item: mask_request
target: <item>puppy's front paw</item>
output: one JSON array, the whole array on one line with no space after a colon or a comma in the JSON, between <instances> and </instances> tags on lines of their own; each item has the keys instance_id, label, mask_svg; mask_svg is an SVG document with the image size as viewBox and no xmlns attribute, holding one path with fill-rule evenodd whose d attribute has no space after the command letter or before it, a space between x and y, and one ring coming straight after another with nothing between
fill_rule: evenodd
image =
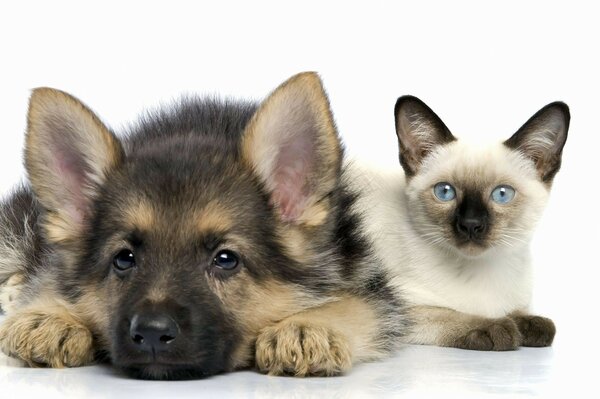
<instances>
[{"instance_id":1,"label":"puppy's front paw","mask_svg":"<svg viewBox=\"0 0 600 399\"><path fill-rule=\"evenodd\" d=\"M298 323L290 321L284 321L274 326L263 329L258 336L256 343L256 363L259 370L270 375L319 376L329 376L338 375L350 369L352 364L351 355L346 338L337 332L323 327Z\"/></svg>"},{"instance_id":2,"label":"puppy's front paw","mask_svg":"<svg viewBox=\"0 0 600 399\"><path fill-rule=\"evenodd\" d=\"M511 318L503 318L488 321L484 323L479 327L471 330L461 337L456 340L456 347L463 349L489 351L503 351L516 349L521 343L522 338L516 323Z\"/></svg>"},{"instance_id":3,"label":"puppy's front paw","mask_svg":"<svg viewBox=\"0 0 600 399\"><path fill-rule=\"evenodd\" d=\"M531 347L546 347L552 344L556 331L555 325L551 319L545 318L540 316L526 315L516 315L514 319L523 338L522 346Z\"/></svg>"},{"instance_id":4,"label":"puppy's front paw","mask_svg":"<svg viewBox=\"0 0 600 399\"><path fill-rule=\"evenodd\" d=\"M28 311L13 315L5 320L0 327L0 349L7 355L21 359L32 367L41 367L45 366L57 368L81 366L92 362L94 357L92 334L85 326L71 319L64 318L56 314Z\"/></svg>"}]
</instances>

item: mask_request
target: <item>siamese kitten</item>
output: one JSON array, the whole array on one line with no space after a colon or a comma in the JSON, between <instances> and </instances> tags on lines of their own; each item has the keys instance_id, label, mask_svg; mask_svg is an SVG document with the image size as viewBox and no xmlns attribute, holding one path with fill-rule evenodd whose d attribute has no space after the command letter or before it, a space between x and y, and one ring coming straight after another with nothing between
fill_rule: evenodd
<instances>
[{"instance_id":1,"label":"siamese kitten","mask_svg":"<svg viewBox=\"0 0 600 399\"><path fill-rule=\"evenodd\" d=\"M510 350L522 346L542 347L551 345L556 329L550 319L528 314L532 288L532 276L529 244L536 224L546 204L554 177L560 167L562 150L566 141L570 117L567 105L557 101L540 110L506 141L487 147L477 147L456 139L437 115L419 99L406 95L398 99L395 109L396 127L400 152L400 161L405 173L376 172L363 166L350 165L350 177L362 192L360 201L369 225L368 230L377 252L394 275L394 284L411 305L412 331L406 341L417 344L428 344L478 350Z\"/></svg>"}]
</instances>

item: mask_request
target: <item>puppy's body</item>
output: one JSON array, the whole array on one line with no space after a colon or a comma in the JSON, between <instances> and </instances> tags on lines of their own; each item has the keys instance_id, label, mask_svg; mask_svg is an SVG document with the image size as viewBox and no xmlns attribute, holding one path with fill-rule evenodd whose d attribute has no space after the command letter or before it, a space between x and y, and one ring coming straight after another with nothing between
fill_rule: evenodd
<instances>
[{"instance_id":1,"label":"puppy's body","mask_svg":"<svg viewBox=\"0 0 600 399\"><path fill-rule=\"evenodd\" d=\"M32 189L20 188L2 207L0 276L4 282L2 305L9 317L0 328L1 350L33 365L74 366L90 363L99 354L107 354L114 364L136 376L147 378L176 378L197 377L254 365L270 374L331 375L345 371L355 362L378 358L394 349L403 326L401 303L372 257L353 208L354 196L341 182L341 149L324 92L316 75L302 74L285 83L260 105L212 100L185 100L171 110L148 115L120 141L85 106L66 94L45 88L34 92L30 108L26 158Z\"/></svg>"},{"instance_id":2,"label":"puppy's body","mask_svg":"<svg viewBox=\"0 0 600 399\"><path fill-rule=\"evenodd\" d=\"M558 168L568 126L568 113L563 105L553 105L544 109L527 123L514 137L504 143L477 146L455 139L435 114L416 98L402 98L397 109L397 126L404 172L380 171L366 165L350 165L355 184L361 191L360 206L369 222L367 229L383 262L394 275L393 283L411 304L411 314L414 324L407 342L485 350L500 350L513 349L519 345L544 346L552 342L554 327L550 320L528 315L532 288L532 270L529 246L535 226L546 204L552 179ZM516 193L513 199L501 204L492 199L500 190L512 190ZM439 184L448 189L448 197L441 201L434 192Z\"/></svg>"}]
</instances>

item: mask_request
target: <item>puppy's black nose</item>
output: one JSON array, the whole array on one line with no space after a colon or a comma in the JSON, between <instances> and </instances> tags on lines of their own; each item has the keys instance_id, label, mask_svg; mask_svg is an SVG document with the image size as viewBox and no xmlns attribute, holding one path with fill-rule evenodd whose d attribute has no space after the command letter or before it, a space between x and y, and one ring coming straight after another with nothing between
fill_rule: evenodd
<instances>
[{"instance_id":1,"label":"puppy's black nose","mask_svg":"<svg viewBox=\"0 0 600 399\"><path fill-rule=\"evenodd\" d=\"M481 218L466 218L458 217L456 224L456 228L459 233L467 238L472 239L478 239L482 238L485 233L487 229L487 223L485 219Z\"/></svg>"},{"instance_id":2,"label":"puppy's black nose","mask_svg":"<svg viewBox=\"0 0 600 399\"><path fill-rule=\"evenodd\" d=\"M132 319L130 325L130 335L133 343L141 349L150 352L156 352L168 349L168 345L176 339L180 331L178 324L168 315L164 314L146 313L135 314Z\"/></svg>"}]
</instances>

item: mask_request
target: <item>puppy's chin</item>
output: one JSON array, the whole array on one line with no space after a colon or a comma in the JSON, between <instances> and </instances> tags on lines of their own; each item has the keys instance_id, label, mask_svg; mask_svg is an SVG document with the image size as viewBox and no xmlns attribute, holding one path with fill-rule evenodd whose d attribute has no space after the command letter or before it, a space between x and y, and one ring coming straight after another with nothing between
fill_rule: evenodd
<instances>
[{"instance_id":1,"label":"puppy's chin","mask_svg":"<svg viewBox=\"0 0 600 399\"><path fill-rule=\"evenodd\" d=\"M120 369L129 376L134 378L148 380L182 380L201 379L223 372L216 370L210 370L191 365L176 365L178 366L153 363L151 364L137 365L121 366Z\"/></svg>"},{"instance_id":2,"label":"puppy's chin","mask_svg":"<svg viewBox=\"0 0 600 399\"><path fill-rule=\"evenodd\" d=\"M201 356L199 350L190 349L190 354L194 353L197 355L183 356L178 352L172 353L166 352L151 355L129 351L122 348L121 352L115 352L117 355L112 356L112 363L127 375L134 378L150 380L181 380L200 379L224 372L229 370L224 356Z\"/></svg>"}]
</instances>

